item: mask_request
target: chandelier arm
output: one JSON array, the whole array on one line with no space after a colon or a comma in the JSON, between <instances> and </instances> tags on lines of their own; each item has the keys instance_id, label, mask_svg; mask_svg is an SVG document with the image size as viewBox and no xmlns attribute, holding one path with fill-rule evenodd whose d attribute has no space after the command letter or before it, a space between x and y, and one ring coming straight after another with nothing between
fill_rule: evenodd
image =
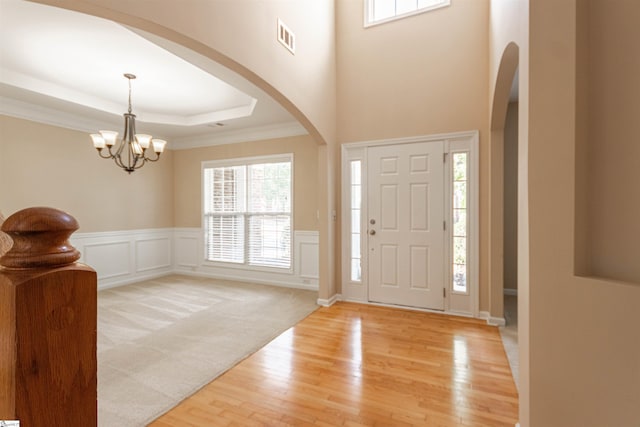
<instances>
[{"instance_id":1,"label":"chandelier arm","mask_svg":"<svg viewBox=\"0 0 640 427\"><path fill-rule=\"evenodd\" d=\"M117 147L114 154L112 154L115 157L120 157L125 146L126 145L124 139L123 139L118 142ZM111 149L110 152L111 153Z\"/></svg>"},{"instance_id":2,"label":"chandelier arm","mask_svg":"<svg viewBox=\"0 0 640 427\"><path fill-rule=\"evenodd\" d=\"M114 155L113 157L114 161L118 167L119 167L126 170L127 167L124 165L122 161L120 156L118 155Z\"/></svg>"},{"instance_id":3,"label":"chandelier arm","mask_svg":"<svg viewBox=\"0 0 640 427\"><path fill-rule=\"evenodd\" d=\"M128 150L128 161L126 165L124 167L125 170L130 171L136 169L136 165L138 162L138 156L133 156L132 158L131 151L132 150Z\"/></svg>"},{"instance_id":4,"label":"chandelier arm","mask_svg":"<svg viewBox=\"0 0 640 427\"><path fill-rule=\"evenodd\" d=\"M133 165L131 169L134 170L136 170L140 168L146 163L146 159L142 157L139 157ZM138 165L138 160L142 160L141 161ZM137 167L136 165L137 163Z\"/></svg>"},{"instance_id":5,"label":"chandelier arm","mask_svg":"<svg viewBox=\"0 0 640 427\"><path fill-rule=\"evenodd\" d=\"M160 156L161 153L155 153L156 155L155 159L150 158L145 156L145 160L149 162L157 162L159 160Z\"/></svg>"},{"instance_id":6,"label":"chandelier arm","mask_svg":"<svg viewBox=\"0 0 640 427\"><path fill-rule=\"evenodd\" d=\"M127 150L128 161L126 164L123 160L121 153L117 153L113 157L116 164L118 166L126 171L130 173L134 168L136 162L134 158L134 160L133 164L131 161L131 154L130 150Z\"/></svg>"},{"instance_id":7,"label":"chandelier arm","mask_svg":"<svg viewBox=\"0 0 640 427\"><path fill-rule=\"evenodd\" d=\"M125 165L120 156L116 156L114 159L119 167L129 173L129 174L135 170L135 163L132 165L126 164Z\"/></svg>"},{"instance_id":8,"label":"chandelier arm","mask_svg":"<svg viewBox=\"0 0 640 427\"><path fill-rule=\"evenodd\" d=\"M134 169L138 169L143 166L145 162L143 157L137 156L136 157L135 155L134 160L132 167Z\"/></svg>"},{"instance_id":9,"label":"chandelier arm","mask_svg":"<svg viewBox=\"0 0 640 427\"><path fill-rule=\"evenodd\" d=\"M113 155L110 153L106 155L103 155L102 150L97 150L100 157L105 159L109 159L113 158Z\"/></svg>"}]
</instances>

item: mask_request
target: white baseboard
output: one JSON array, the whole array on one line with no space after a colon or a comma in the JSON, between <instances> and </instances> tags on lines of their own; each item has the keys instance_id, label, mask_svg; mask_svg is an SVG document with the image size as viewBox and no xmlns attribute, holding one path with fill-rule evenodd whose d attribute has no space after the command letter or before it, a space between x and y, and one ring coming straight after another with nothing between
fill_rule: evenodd
<instances>
[{"instance_id":1,"label":"white baseboard","mask_svg":"<svg viewBox=\"0 0 640 427\"><path fill-rule=\"evenodd\" d=\"M325 307L329 307L336 303L336 302L341 300L341 295L339 294L334 294L333 296L328 299L324 299L318 298L317 300L317 304Z\"/></svg>"},{"instance_id":2,"label":"white baseboard","mask_svg":"<svg viewBox=\"0 0 640 427\"><path fill-rule=\"evenodd\" d=\"M505 326L506 322L504 318L490 316L490 313L485 311L480 311L478 315L478 318L486 320L487 324L494 326Z\"/></svg>"},{"instance_id":3,"label":"white baseboard","mask_svg":"<svg viewBox=\"0 0 640 427\"><path fill-rule=\"evenodd\" d=\"M347 297L341 294L338 294L338 300L346 302L375 306L392 308L411 311L415 311L447 315L461 317L470 318L474 318L473 314L464 312L460 312L447 310L435 310L431 309L407 306L374 302L369 301L358 298Z\"/></svg>"},{"instance_id":4,"label":"white baseboard","mask_svg":"<svg viewBox=\"0 0 640 427\"><path fill-rule=\"evenodd\" d=\"M266 285L299 289L317 291L318 289L317 285L294 282L289 282L274 280L267 280L254 277L249 277L242 275L212 273L204 271L199 271L177 270L173 273L184 275L199 277L205 277L215 279L235 281L242 282L246 282Z\"/></svg>"},{"instance_id":5,"label":"white baseboard","mask_svg":"<svg viewBox=\"0 0 640 427\"><path fill-rule=\"evenodd\" d=\"M503 294L506 295L513 296L517 296L518 294L518 290L516 289L508 288L504 288L503 290Z\"/></svg>"}]
</instances>

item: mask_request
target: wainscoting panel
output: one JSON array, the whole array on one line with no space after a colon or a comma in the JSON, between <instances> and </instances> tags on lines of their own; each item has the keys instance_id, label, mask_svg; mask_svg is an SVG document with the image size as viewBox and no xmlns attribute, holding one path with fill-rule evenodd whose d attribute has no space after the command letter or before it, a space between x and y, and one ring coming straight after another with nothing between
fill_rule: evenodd
<instances>
[{"instance_id":1,"label":"wainscoting panel","mask_svg":"<svg viewBox=\"0 0 640 427\"><path fill-rule=\"evenodd\" d=\"M276 269L263 269L247 268L204 261L204 251L203 231L199 228L180 228L175 230L174 261L174 269L176 273L266 284L315 290L318 290L319 254L318 246L319 236L317 231L295 231L293 246L293 270L283 271Z\"/></svg>"},{"instance_id":2,"label":"wainscoting panel","mask_svg":"<svg viewBox=\"0 0 640 427\"><path fill-rule=\"evenodd\" d=\"M198 254L204 254L204 250L200 251L198 249L203 247L200 242L201 238L200 229L176 228L174 232L174 263L177 268L187 268L193 271L198 265L203 257Z\"/></svg>"},{"instance_id":3,"label":"wainscoting panel","mask_svg":"<svg viewBox=\"0 0 640 427\"><path fill-rule=\"evenodd\" d=\"M107 241L109 242L85 244L82 251L83 255L81 261L93 267L98 274L99 278L106 279L129 275L131 268L130 262L131 256L131 242L127 241Z\"/></svg>"},{"instance_id":4,"label":"wainscoting panel","mask_svg":"<svg viewBox=\"0 0 640 427\"><path fill-rule=\"evenodd\" d=\"M168 274L172 272L172 252L173 228L166 229L154 229L88 233L77 233L71 236L71 244L81 252L81 262L90 266L98 273L98 288L103 289L122 285Z\"/></svg>"},{"instance_id":5,"label":"wainscoting panel","mask_svg":"<svg viewBox=\"0 0 640 427\"><path fill-rule=\"evenodd\" d=\"M137 273L171 267L171 236L166 237L141 239L136 240L136 271Z\"/></svg>"},{"instance_id":6,"label":"wainscoting panel","mask_svg":"<svg viewBox=\"0 0 640 427\"><path fill-rule=\"evenodd\" d=\"M319 279L319 240L318 232L314 231L295 231L295 255L294 253L295 270L297 275L303 278L312 279Z\"/></svg>"},{"instance_id":7,"label":"wainscoting panel","mask_svg":"<svg viewBox=\"0 0 640 427\"><path fill-rule=\"evenodd\" d=\"M276 269L251 269L208 262L204 261L204 245L201 228L166 228L162 229L132 230L111 232L79 233L72 235L71 242L82 254L80 261L94 268L98 274L98 288L103 289L113 287L174 273L275 285L280 286L317 290L319 273L319 237L317 231L294 231L292 270L283 271Z\"/></svg>"}]
</instances>

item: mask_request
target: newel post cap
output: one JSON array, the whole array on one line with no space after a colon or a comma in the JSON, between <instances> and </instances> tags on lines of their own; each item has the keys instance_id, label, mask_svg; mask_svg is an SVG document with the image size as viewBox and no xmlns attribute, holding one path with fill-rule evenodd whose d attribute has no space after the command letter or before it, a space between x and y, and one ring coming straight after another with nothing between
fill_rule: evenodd
<instances>
[{"instance_id":1,"label":"newel post cap","mask_svg":"<svg viewBox=\"0 0 640 427\"><path fill-rule=\"evenodd\" d=\"M50 207L33 207L19 211L8 217L2 225L1 230L10 236L13 241L13 246L0 260L0 265L10 269L27 269L59 267L74 263L80 258L80 254L68 241L71 234L79 228L78 221L67 213Z\"/></svg>"}]
</instances>

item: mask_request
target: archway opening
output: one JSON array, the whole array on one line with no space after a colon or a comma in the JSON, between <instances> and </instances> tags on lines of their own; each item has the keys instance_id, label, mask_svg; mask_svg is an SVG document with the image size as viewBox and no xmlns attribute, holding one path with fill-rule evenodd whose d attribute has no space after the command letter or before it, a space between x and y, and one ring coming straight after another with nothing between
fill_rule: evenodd
<instances>
[{"instance_id":1,"label":"archway opening","mask_svg":"<svg viewBox=\"0 0 640 427\"><path fill-rule=\"evenodd\" d=\"M490 282L490 308L491 316L498 319L505 327L501 329L504 344L516 384L518 383L517 300L518 192L518 107L519 81L518 76L519 48L513 41L505 48L499 66L493 99L491 122L490 168L491 172L490 193L490 250L489 254Z\"/></svg>"}]
</instances>

